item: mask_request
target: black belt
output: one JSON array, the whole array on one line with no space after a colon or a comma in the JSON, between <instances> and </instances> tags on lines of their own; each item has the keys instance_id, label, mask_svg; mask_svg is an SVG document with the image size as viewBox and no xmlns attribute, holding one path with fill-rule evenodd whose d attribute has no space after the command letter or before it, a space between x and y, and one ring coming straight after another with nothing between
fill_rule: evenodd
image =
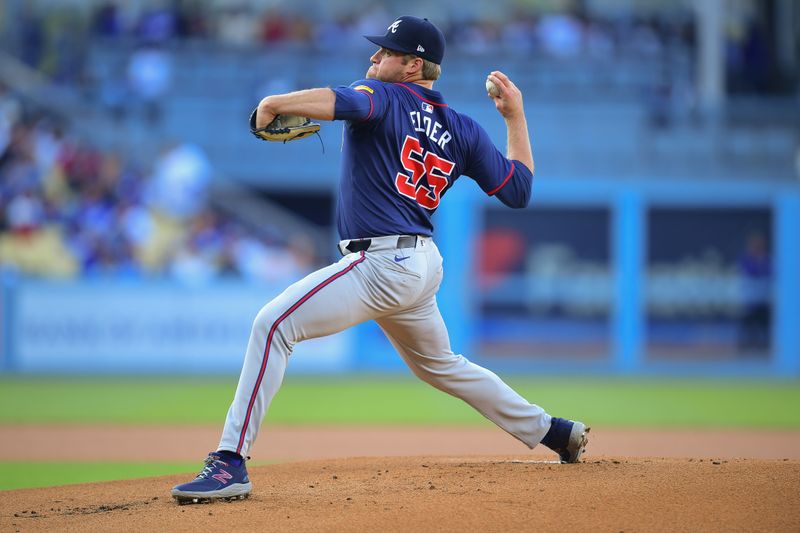
<instances>
[{"instance_id":1,"label":"black belt","mask_svg":"<svg viewBox=\"0 0 800 533\"><path fill-rule=\"evenodd\" d=\"M354 253L368 250L372 241L371 239L362 239L358 240L351 240L346 247L349 252ZM398 238L396 247L399 249L402 248L415 248L417 241L417 236L409 236L405 235Z\"/></svg>"}]
</instances>

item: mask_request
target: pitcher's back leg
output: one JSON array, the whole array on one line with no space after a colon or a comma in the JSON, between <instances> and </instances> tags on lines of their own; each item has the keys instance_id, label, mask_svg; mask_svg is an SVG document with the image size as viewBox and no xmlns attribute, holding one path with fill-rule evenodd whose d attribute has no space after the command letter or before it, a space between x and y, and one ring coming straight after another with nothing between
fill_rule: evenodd
<instances>
[{"instance_id":1,"label":"pitcher's back leg","mask_svg":"<svg viewBox=\"0 0 800 533\"><path fill-rule=\"evenodd\" d=\"M434 296L413 308L376 321L414 374L424 381L445 392L465 401L487 418L531 448L538 444L549 430L551 417L540 407L528 402L492 372L471 362L461 355L452 352L447 331Z\"/></svg>"}]
</instances>

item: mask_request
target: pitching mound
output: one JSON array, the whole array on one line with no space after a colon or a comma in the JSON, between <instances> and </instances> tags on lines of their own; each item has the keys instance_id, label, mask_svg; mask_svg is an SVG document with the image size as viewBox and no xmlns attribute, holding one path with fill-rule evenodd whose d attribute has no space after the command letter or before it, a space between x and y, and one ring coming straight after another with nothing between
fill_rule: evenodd
<instances>
[{"instance_id":1,"label":"pitching mound","mask_svg":"<svg viewBox=\"0 0 800 533\"><path fill-rule=\"evenodd\" d=\"M186 475L3 492L0 501L0 531L63 530L174 530L413 531L571 531L655 531L696 530L711 531L800 531L800 461L795 460L622 458L593 457L578 465L560 465L526 456L397 457L320 460L251 468L254 491L249 499L236 502L178 506L168 494L172 485L186 481Z\"/></svg>"}]
</instances>

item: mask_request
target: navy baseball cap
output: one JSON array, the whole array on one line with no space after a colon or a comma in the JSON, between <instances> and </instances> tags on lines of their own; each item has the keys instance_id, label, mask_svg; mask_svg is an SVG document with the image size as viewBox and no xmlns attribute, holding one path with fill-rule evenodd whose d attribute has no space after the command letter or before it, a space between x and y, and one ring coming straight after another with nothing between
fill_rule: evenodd
<instances>
[{"instance_id":1,"label":"navy baseball cap","mask_svg":"<svg viewBox=\"0 0 800 533\"><path fill-rule=\"evenodd\" d=\"M443 33L432 23L426 18L419 18L411 16L401 16L388 27L385 36L363 36L367 39L377 45L387 49L415 55L441 66L445 48L445 39Z\"/></svg>"}]
</instances>

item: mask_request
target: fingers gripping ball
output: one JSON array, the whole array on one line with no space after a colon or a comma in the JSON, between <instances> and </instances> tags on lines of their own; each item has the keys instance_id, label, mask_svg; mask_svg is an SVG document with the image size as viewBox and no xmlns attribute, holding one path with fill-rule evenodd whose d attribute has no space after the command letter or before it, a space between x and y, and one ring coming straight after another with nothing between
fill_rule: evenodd
<instances>
[{"instance_id":1,"label":"fingers gripping ball","mask_svg":"<svg viewBox=\"0 0 800 533\"><path fill-rule=\"evenodd\" d=\"M498 97L500 93L499 90L495 84L489 79L487 79L485 84L486 90L488 94L490 97L494 98Z\"/></svg>"},{"instance_id":2,"label":"fingers gripping ball","mask_svg":"<svg viewBox=\"0 0 800 533\"><path fill-rule=\"evenodd\" d=\"M262 140L276 142L286 142L302 138L318 132L320 129L320 124L312 121L308 118L304 117L289 115L277 115L273 121L263 128L256 128L256 108L250 116L250 130L253 135Z\"/></svg>"}]
</instances>

